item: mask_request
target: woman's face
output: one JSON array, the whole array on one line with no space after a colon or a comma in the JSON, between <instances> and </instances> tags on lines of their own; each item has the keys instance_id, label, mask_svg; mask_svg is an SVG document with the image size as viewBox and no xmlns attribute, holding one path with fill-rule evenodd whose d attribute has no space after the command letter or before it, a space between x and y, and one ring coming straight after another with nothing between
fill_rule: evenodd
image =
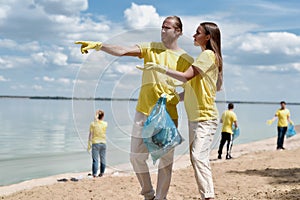
<instances>
[{"instance_id":1,"label":"woman's face","mask_svg":"<svg viewBox=\"0 0 300 200\"><path fill-rule=\"evenodd\" d=\"M210 38L210 35L206 35L204 28L200 25L197 29L195 34L193 35L194 39L194 45L197 46L205 47L207 42Z\"/></svg>"}]
</instances>

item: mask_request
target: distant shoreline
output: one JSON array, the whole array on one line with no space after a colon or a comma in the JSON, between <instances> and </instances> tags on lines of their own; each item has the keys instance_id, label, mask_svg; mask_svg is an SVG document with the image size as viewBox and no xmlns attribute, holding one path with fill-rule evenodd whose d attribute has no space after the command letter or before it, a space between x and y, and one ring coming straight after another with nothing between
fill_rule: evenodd
<instances>
[{"instance_id":1,"label":"distant shoreline","mask_svg":"<svg viewBox=\"0 0 300 200\"><path fill-rule=\"evenodd\" d=\"M135 98L119 98L99 97L87 97L89 98L83 97L73 97L53 96L22 96L4 95L0 95L0 99L8 98L21 99L40 100L79 100L98 101L136 101L139 99ZM234 100L218 101L217 99L216 103L226 103L245 104L280 104L276 101L277 102L267 101L244 101ZM287 102L287 105L300 105L300 102Z\"/></svg>"}]
</instances>

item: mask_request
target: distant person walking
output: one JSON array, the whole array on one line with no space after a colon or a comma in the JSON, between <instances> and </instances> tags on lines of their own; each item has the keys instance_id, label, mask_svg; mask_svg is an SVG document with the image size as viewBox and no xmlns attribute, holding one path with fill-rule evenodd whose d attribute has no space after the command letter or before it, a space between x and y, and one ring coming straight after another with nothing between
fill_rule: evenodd
<instances>
[{"instance_id":1,"label":"distant person walking","mask_svg":"<svg viewBox=\"0 0 300 200\"><path fill-rule=\"evenodd\" d=\"M236 115L233 111L234 107L233 103L229 103L228 106L228 110L224 111L221 118L220 122L223 123L221 135L221 139L218 152L218 159L222 159L222 153L224 144L227 142L227 150L226 159L230 159L232 158L231 153L233 138L233 133L232 126L234 123L234 129L238 128Z\"/></svg>"},{"instance_id":2,"label":"distant person walking","mask_svg":"<svg viewBox=\"0 0 300 200\"><path fill-rule=\"evenodd\" d=\"M106 164L106 136L107 122L103 121L104 117L104 113L101 109L96 111L95 119L90 125L89 139L88 142L88 151L92 150L92 161L93 161L92 165L92 169L93 177L97 177L98 176L100 177L104 175ZM100 171L99 175L97 175L99 164L99 156L100 158Z\"/></svg>"},{"instance_id":3,"label":"distant person walking","mask_svg":"<svg viewBox=\"0 0 300 200\"><path fill-rule=\"evenodd\" d=\"M285 148L283 147L285 134L286 134L288 126L288 122L291 124L293 124L292 120L290 118L290 111L286 108L286 104L285 100L280 102L281 108L277 110L274 117L270 120L267 121L267 124L271 125L275 120L277 118L278 118L277 129L278 133L277 142L277 150L284 150Z\"/></svg>"}]
</instances>

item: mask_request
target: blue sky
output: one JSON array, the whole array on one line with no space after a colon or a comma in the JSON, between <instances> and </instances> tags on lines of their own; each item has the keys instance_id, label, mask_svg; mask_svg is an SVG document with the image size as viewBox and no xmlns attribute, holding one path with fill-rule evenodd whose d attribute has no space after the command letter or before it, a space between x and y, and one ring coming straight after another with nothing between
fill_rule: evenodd
<instances>
[{"instance_id":1,"label":"blue sky","mask_svg":"<svg viewBox=\"0 0 300 200\"><path fill-rule=\"evenodd\" d=\"M48 0L8 0L0 2L0 95L66 96L101 97L136 97L139 89L141 73L134 68L137 63L141 65L142 61L136 58L117 58L107 55L102 52L91 52L87 55L82 55L79 50L79 46L73 43L77 40L96 40L116 44L133 45L137 43L156 40L160 40L159 36L160 26L165 16L176 15L181 16L184 26L184 34L180 40L182 47L195 58L201 51L193 46L192 37L199 23L205 21L215 21L219 26L222 33L222 47L224 63L224 90L218 95L219 99L249 101L275 101L300 102L298 88L300 84L300 21L299 0L279 1L274 0L264 1L258 0L250 1L221 0L208 2L199 0L183 1L140 1L114 0L106 1L90 0L70 0L66 1Z\"/></svg>"}]
</instances>

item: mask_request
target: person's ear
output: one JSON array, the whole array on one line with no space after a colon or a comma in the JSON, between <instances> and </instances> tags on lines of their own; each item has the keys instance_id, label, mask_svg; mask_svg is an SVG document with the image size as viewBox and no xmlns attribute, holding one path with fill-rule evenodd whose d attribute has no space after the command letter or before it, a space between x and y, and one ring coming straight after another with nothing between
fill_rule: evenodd
<instances>
[{"instance_id":1,"label":"person's ear","mask_svg":"<svg viewBox=\"0 0 300 200\"><path fill-rule=\"evenodd\" d=\"M206 34L206 40L209 41L211 37L209 33L207 36Z\"/></svg>"}]
</instances>

